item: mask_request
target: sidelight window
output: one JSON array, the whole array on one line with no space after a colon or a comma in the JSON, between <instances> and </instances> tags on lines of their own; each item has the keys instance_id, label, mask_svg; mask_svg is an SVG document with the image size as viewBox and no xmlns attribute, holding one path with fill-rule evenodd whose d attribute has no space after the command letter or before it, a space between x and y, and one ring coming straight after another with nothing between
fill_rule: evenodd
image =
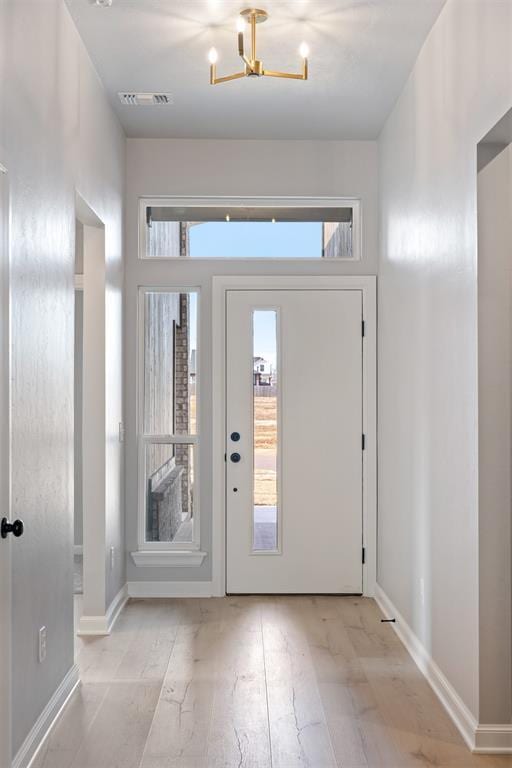
<instances>
[{"instance_id":1,"label":"sidelight window","mask_svg":"<svg viewBox=\"0 0 512 768\"><path fill-rule=\"evenodd\" d=\"M197 478L198 435L197 426L197 404L198 386L197 373L198 347L197 342L198 292L190 290L177 291L141 289L139 308L141 369L140 374L140 419L141 431L139 441L140 460L139 487L140 509L139 544L146 548L193 548L199 546L199 532Z\"/></svg>"}]
</instances>

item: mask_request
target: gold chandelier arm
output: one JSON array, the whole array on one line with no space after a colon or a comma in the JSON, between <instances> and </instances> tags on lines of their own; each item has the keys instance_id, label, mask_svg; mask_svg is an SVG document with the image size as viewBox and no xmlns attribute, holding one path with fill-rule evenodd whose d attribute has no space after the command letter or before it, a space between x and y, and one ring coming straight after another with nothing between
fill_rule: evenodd
<instances>
[{"instance_id":1,"label":"gold chandelier arm","mask_svg":"<svg viewBox=\"0 0 512 768\"><path fill-rule=\"evenodd\" d=\"M238 52L240 57L244 63L247 69L246 72L252 70L251 62L245 53L244 42L244 35L241 30L238 34Z\"/></svg>"},{"instance_id":2,"label":"gold chandelier arm","mask_svg":"<svg viewBox=\"0 0 512 768\"><path fill-rule=\"evenodd\" d=\"M307 68L305 68L302 74L288 73L274 71L268 70L263 70L262 74L269 77L290 79L301 80L308 80L308 75Z\"/></svg>"},{"instance_id":3,"label":"gold chandelier arm","mask_svg":"<svg viewBox=\"0 0 512 768\"><path fill-rule=\"evenodd\" d=\"M246 76L245 71L226 76L220 77L216 77L216 74L213 70L210 77L210 84L214 85L242 78Z\"/></svg>"},{"instance_id":4,"label":"gold chandelier arm","mask_svg":"<svg viewBox=\"0 0 512 768\"><path fill-rule=\"evenodd\" d=\"M263 70L262 75L271 77L280 78L302 80L308 80L308 59L304 57L303 62L302 74L278 72L269 70Z\"/></svg>"},{"instance_id":5,"label":"gold chandelier arm","mask_svg":"<svg viewBox=\"0 0 512 768\"><path fill-rule=\"evenodd\" d=\"M251 32L251 55L252 61L256 61L256 14L252 13L250 18Z\"/></svg>"}]
</instances>

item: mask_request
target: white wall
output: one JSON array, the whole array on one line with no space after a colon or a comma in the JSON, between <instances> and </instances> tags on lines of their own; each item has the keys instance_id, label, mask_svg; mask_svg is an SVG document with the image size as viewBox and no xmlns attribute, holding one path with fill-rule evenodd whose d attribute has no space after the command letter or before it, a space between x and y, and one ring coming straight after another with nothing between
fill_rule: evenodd
<instances>
[{"instance_id":1,"label":"white wall","mask_svg":"<svg viewBox=\"0 0 512 768\"><path fill-rule=\"evenodd\" d=\"M201 549L211 553L212 449L211 346L211 275L242 274L375 274L378 254L377 147L375 142L145 140L129 139L127 159L126 239L125 326L127 430L126 457L126 540L128 553L137 547L136 422L136 307L137 285L197 286L201 291L200 364L201 386L201 449L200 453L201 491ZM361 197L363 216L363 261L337 264L332 262L291 264L275 262L177 262L138 261L138 197L159 195L194 196L344 196ZM135 566L128 554L127 569L129 581L211 580L211 559L207 557L200 568L140 568Z\"/></svg>"},{"instance_id":2,"label":"white wall","mask_svg":"<svg viewBox=\"0 0 512 768\"><path fill-rule=\"evenodd\" d=\"M478 173L478 365L479 387L479 452L480 630L480 721L488 723L510 722L512 717L511 626L511 527L512 495L511 477L512 457L512 145L508 146Z\"/></svg>"},{"instance_id":3,"label":"white wall","mask_svg":"<svg viewBox=\"0 0 512 768\"><path fill-rule=\"evenodd\" d=\"M477 366L477 280L476 143L512 105L512 61L509 50L512 33L512 4L507 0L448 0L425 44L407 84L380 136L381 242L379 280L379 582L474 715L479 717L479 620Z\"/></svg>"},{"instance_id":4,"label":"white wall","mask_svg":"<svg viewBox=\"0 0 512 768\"><path fill-rule=\"evenodd\" d=\"M24 518L27 533L13 546L13 747L16 751L73 662L72 544L73 540L73 376L75 186L105 224L108 280L107 319L109 345L107 422L109 427L108 543L122 547L122 453L116 437L122 410L121 363L122 210L125 142L120 126L109 108L99 82L62 0L3 0L0 17L0 49L3 53L0 75L0 161L8 167L11 190L11 227L13 396L12 431L13 475L13 515ZM48 627L48 655L43 665L37 662L37 631L42 624ZM109 576L109 595L115 594L125 579L120 557L118 569Z\"/></svg>"}]
</instances>

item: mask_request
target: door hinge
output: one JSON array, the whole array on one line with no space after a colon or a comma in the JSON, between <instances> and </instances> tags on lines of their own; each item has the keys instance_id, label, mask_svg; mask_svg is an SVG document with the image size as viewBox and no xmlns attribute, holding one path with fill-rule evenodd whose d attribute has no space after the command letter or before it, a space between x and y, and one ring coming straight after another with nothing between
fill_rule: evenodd
<instances>
[{"instance_id":1,"label":"door hinge","mask_svg":"<svg viewBox=\"0 0 512 768\"><path fill-rule=\"evenodd\" d=\"M364 452L365 448L365 434L362 434L362 449Z\"/></svg>"},{"instance_id":2,"label":"door hinge","mask_svg":"<svg viewBox=\"0 0 512 768\"><path fill-rule=\"evenodd\" d=\"M361 325L362 333L362 337L365 337L365 322L363 319Z\"/></svg>"},{"instance_id":3,"label":"door hinge","mask_svg":"<svg viewBox=\"0 0 512 768\"><path fill-rule=\"evenodd\" d=\"M224 456L224 460L226 463L227 459L227 455L225 452Z\"/></svg>"},{"instance_id":4,"label":"door hinge","mask_svg":"<svg viewBox=\"0 0 512 768\"><path fill-rule=\"evenodd\" d=\"M363 546L362 551L362 564L365 564L365 549Z\"/></svg>"}]
</instances>

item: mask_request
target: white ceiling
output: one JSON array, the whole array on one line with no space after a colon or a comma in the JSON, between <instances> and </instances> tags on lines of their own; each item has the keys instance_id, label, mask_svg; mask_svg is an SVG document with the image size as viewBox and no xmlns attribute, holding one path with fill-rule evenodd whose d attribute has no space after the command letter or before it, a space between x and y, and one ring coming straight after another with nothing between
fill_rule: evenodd
<instances>
[{"instance_id":1,"label":"white ceiling","mask_svg":"<svg viewBox=\"0 0 512 768\"><path fill-rule=\"evenodd\" d=\"M247 6L242 0L114 0L110 8L97 7L93 0L66 0L82 37L124 127L129 137L352 139L376 139L413 66L416 57L445 0L257 0L270 14L269 20L258 27L259 53L268 69L300 70L298 47L303 39L310 45L310 78L308 82L250 78L210 87L207 52L213 44L219 51L218 75L240 70L236 49L235 23L240 10ZM171 106L129 107L118 103L117 91L171 91L175 103Z\"/></svg>"}]
</instances>

